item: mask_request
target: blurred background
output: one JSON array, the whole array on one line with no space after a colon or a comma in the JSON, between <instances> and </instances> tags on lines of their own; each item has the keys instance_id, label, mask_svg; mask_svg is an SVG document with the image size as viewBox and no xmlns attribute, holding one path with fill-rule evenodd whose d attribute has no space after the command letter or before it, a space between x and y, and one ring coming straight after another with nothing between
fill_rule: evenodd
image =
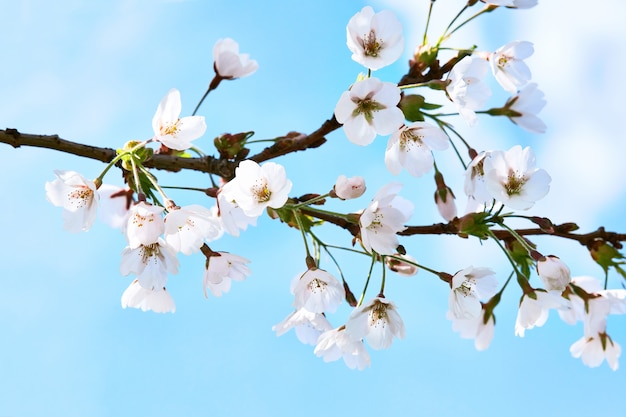
<instances>
[{"instance_id":1,"label":"blurred background","mask_svg":"<svg viewBox=\"0 0 626 417\"><path fill-rule=\"evenodd\" d=\"M449 287L424 271L408 279L389 273L385 295L396 303L406 326L406 337L382 352L369 349L372 366L361 372L348 369L341 361L326 364L291 332L279 338L270 329L292 311L291 279L306 268L300 233L264 216L239 238L225 237L211 245L213 249L232 252L251 260L252 275L221 298L204 298L202 291L203 255L182 256L179 274L169 278L168 289L177 303L177 313L163 315L120 307L120 295L134 278L119 275L120 254L126 243L122 234L98 222L87 234L63 232L61 210L45 200L44 183L54 179L53 169L77 170L90 179L100 174L104 164L48 150L0 145L1 228L4 232L0 265L0 416L282 416L359 415L514 416L623 416L624 369L612 372L606 364L591 370L569 354L569 346L583 335L582 325L567 326L553 310L546 325L526 332L524 339L513 336L520 290L511 284L497 310L496 335L488 351L476 352L472 340L461 339L445 318ZM91 145L116 148L128 140L150 138L154 109L171 87L181 90L184 116L191 113L213 76L212 49L216 40L231 36L260 66L253 76L224 83L210 95L198 113L206 117L208 130L197 146L212 153L212 139L222 133L254 130L256 139L274 138L293 130L310 133L331 117L338 98L364 69L352 60L344 41L347 21L365 5L393 10L403 24L407 47L397 63L375 72L376 77L395 82L406 72L408 59L421 41L429 2L400 0L306 2L225 0L5 1L1 2L0 128L15 128L25 133L50 134ZM458 118L450 120L476 149L507 149L516 144L533 147L538 165L552 175L551 192L526 214L550 217L555 223L574 221L587 233L600 226L625 233L626 174L622 160L626 146L622 126L624 87L619 72L625 67L626 7L619 0L577 1L543 2L529 10L498 9L457 32L447 46L492 51L514 39L533 41L536 53L526 61L548 102L540 115L549 127L545 135L531 135L504 119L482 117L473 129ZM368 189L363 198L341 204L335 201L328 208L347 211L363 209L381 186L395 179L406 184L401 194L416 204L411 224L428 224L441 221L432 199L435 189L432 173L416 180L405 173L395 177L387 172L383 160L387 138L379 137L370 147L353 146L340 129L328 136L325 146L278 159L294 184L292 195L328 192L339 174L364 176ZM418 236L401 240L408 252L428 267L452 273L469 265L492 267L502 284L510 272L505 258L492 243L448 237ZM575 275L604 276L579 243L537 237L540 252L560 256ZM464 207L463 176L452 150L436 153L437 163L456 194L460 212ZM359 295L370 264L364 257L335 252L354 292ZM430 35L435 39L465 2L436 1ZM209 186L207 175L156 173L163 185ZM609 318L608 333L626 347L626 318ZM178 191L171 194L179 205L197 203L211 206L214 202L202 195ZM318 231L330 244L350 246L349 236L328 226ZM508 98L493 81L490 107L500 107ZM336 326L344 323L351 310L345 306L328 318ZM122 185L119 173L111 170L104 182ZM337 275L331 260L324 258L322 267ZM611 275L610 287L621 288L620 277ZM379 289L375 274L368 298Z\"/></svg>"}]
</instances>

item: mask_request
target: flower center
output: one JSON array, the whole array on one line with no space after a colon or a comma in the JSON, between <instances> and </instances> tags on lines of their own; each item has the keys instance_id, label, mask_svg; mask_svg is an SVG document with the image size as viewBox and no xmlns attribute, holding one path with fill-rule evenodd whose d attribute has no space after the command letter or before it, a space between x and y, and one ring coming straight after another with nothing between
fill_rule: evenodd
<instances>
[{"instance_id":1,"label":"flower center","mask_svg":"<svg viewBox=\"0 0 626 417\"><path fill-rule=\"evenodd\" d=\"M523 175L520 175L511 170L508 176L507 181L504 185L506 191L509 196L518 195L522 192L523 187L527 180Z\"/></svg>"},{"instance_id":2,"label":"flower center","mask_svg":"<svg viewBox=\"0 0 626 417\"><path fill-rule=\"evenodd\" d=\"M421 147L423 145L423 141L424 135L417 133L419 129L408 129L400 132L399 143L400 149L405 152L409 152L413 146Z\"/></svg>"},{"instance_id":3,"label":"flower center","mask_svg":"<svg viewBox=\"0 0 626 417\"><path fill-rule=\"evenodd\" d=\"M142 263L146 266L151 259L156 263L159 259L163 259L163 255L161 253L160 248L158 243L155 243L147 245L142 245L140 250L141 250Z\"/></svg>"},{"instance_id":4,"label":"flower center","mask_svg":"<svg viewBox=\"0 0 626 417\"><path fill-rule=\"evenodd\" d=\"M370 125L373 119L373 113L377 111L382 110L386 108L386 106L376 101L371 99L372 93L371 93L363 99L359 98L352 98L352 100L356 105L356 106L352 113L352 117L356 117L362 115Z\"/></svg>"},{"instance_id":5,"label":"flower center","mask_svg":"<svg viewBox=\"0 0 626 417\"><path fill-rule=\"evenodd\" d=\"M384 217L382 213L376 213L370 224L366 227L367 229L368 230L376 234L378 233L378 229L380 229L383 227L383 223Z\"/></svg>"},{"instance_id":6,"label":"flower center","mask_svg":"<svg viewBox=\"0 0 626 417\"><path fill-rule=\"evenodd\" d=\"M372 29L369 33L365 35L359 40L364 51L364 55L375 58L378 57L379 53L383 48L383 44L382 40L376 38L376 32Z\"/></svg>"},{"instance_id":7,"label":"flower center","mask_svg":"<svg viewBox=\"0 0 626 417\"><path fill-rule=\"evenodd\" d=\"M90 204L93 199L93 191L89 187L83 186L79 186L68 194L68 198L71 204L77 208L81 208Z\"/></svg>"},{"instance_id":8,"label":"flower center","mask_svg":"<svg viewBox=\"0 0 626 417\"><path fill-rule=\"evenodd\" d=\"M485 174L484 171L484 159L483 159L471 168L471 178L473 179L478 176L479 177L483 178Z\"/></svg>"},{"instance_id":9,"label":"flower center","mask_svg":"<svg viewBox=\"0 0 626 417\"><path fill-rule=\"evenodd\" d=\"M260 178L255 181L251 188L251 192L256 198L258 203L262 203L266 202L270 200L272 194L267 185L267 180L264 178Z\"/></svg>"},{"instance_id":10,"label":"flower center","mask_svg":"<svg viewBox=\"0 0 626 417\"><path fill-rule=\"evenodd\" d=\"M175 135L179 130L179 118L177 121L161 127L160 131L163 136L170 135Z\"/></svg>"},{"instance_id":11,"label":"flower center","mask_svg":"<svg viewBox=\"0 0 626 417\"><path fill-rule=\"evenodd\" d=\"M511 58L511 57L505 55L501 55L498 59L497 61L497 65L500 69L504 69L504 68L508 63Z\"/></svg>"},{"instance_id":12,"label":"flower center","mask_svg":"<svg viewBox=\"0 0 626 417\"><path fill-rule=\"evenodd\" d=\"M474 277L470 276L466 276L466 280L461 283L461 285L455 290L460 293L465 297L466 297L472 294L476 285L476 280Z\"/></svg>"},{"instance_id":13,"label":"flower center","mask_svg":"<svg viewBox=\"0 0 626 417\"><path fill-rule=\"evenodd\" d=\"M373 306L370 315L370 327L376 327L380 326L385 327L388 320L388 316L386 312L387 308L386 304L378 302Z\"/></svg>"},{"instance_id":14,"label":"flower center","mask_svg":"<svg viewBox=\"0 0 626 417\"><path fill-rule=\"evenodd\" d=\"M319 278L315 278L309 282L307 286L307 288L310 292L314 294L323 292L325 291L328 284L324 281L317 279Z\"/></svg>"}]
</instances>

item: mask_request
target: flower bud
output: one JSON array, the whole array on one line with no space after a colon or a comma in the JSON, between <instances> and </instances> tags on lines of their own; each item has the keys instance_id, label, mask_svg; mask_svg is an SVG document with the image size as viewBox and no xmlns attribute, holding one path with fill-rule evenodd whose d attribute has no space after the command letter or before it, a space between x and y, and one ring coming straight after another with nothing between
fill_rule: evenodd
<instances>
[{"instance_id":1,"label":"flower bud","mask_svg":"<svg viewBox=\"0 0 626 417\"><path fill-rule=\"evenodd\" d=\"M562 293L571 281L570 268L557 257L552 255L550 255L538 261L536 268L539 275L547 291L555 291Z\"/></svg>"},{"instance_id":2,"label":"flower bud","mask_svg":"<svg viewBox=\"0 0 626 417\"><path fill-rule=\"evenodd\" d=\"M452 191L445 183L442 174L437 171L435 175L435 178L437 189L434 196L438 211L443 218L448 221L452 221L457 215L457 209L455 203L455 197Z\"/></svg>"},{"instance_id":3,"label":"flower bud","mask_svg":"<svg viewBox=\"0 0 626 417\"><path fill-rule=\"evenodd\" d=\"M363 178L359 176L348 178L344 175L340 175L337 180L333 190L336 196L341 199L344 200L352 199L360 197L365 192L366 188L365 183Z\"/></svg>"},{"instance_id":4,"label":"flower bud","mask_svg":"<svg viewBox=\"0 0 626 417\"><path fill-rule=\"evenodd\" d=\"M243 160L249 151L245 147L247 140L255 133L251 131L248 132L243 132L235 134L226 133L214 139L214 144L220 155L220 158L225 159L233 159L237 156L241 157ZM245 155L241 152L245 152Z\"/></svg>"},{"instance_id":5,"label":"flower bud","mask_svg":"<svg viewBox=\"0 0 626 417\"><path fill-rule=\"evenodd\" d=\"M387 266L390 270L395 272L401 275L406 277L415 275L418 271L418 268L415 264L417 263L416 259L409 255L402 255L398 253L391 256L385 257L385 261ZM406 259L408 262L404 261L398 258Z\"/></svg>"}]
</instances>

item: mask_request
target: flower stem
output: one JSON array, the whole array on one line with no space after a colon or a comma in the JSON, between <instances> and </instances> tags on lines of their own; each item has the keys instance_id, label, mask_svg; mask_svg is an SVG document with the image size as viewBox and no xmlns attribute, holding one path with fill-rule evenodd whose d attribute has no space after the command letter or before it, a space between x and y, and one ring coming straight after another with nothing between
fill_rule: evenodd
<instances>
[{"instance_id":1,"label":"flower stem","mask_svg":"<svg viewBox=\"0 0 626 417\"><path fill-rule=\"evenodd\" d=\"M508 251L502 244L500 241L491 230L488 230L487 233L490 237L496 241L496 243L502 250L511 264L513 268L514 271L518 277L522 277L526 278L527 281L528 279L518 268Z\"/></svg>"},{"instance_id":2,"label":"flower stem","mask_svg":"<svg viewBox=\"0 0 626 417\"><path fill-rule=\"evenodd\" d=\"M444 32L439 39L436 46L437 47L453 33L455 31L451 31L449 35L448 32L453 25L467 9L469 5L465 4L464 6L450 22L448 26L446 28Z\"/></svg>"},{"instance_id":3,"label":"flower stem","mask_svg":"<svg viewBox=\"0 0 626 417\"><path fill-rule=\"evenodd\" d=\"M302 222L300 218L300 212L297 210L293 210L294 215L296 219L296 221L301 232L306 252L307 258L311 257L307 239Z\"/></svg>"},{"instance_id":4,"label":"flower stem","mask_svg":"<svg viewBox=\"0 0 626 417\"><path fill-rule=\"evenodd\" d=\"M320 209L309 206L306 206L306 210L311 212L312 213L317 213L325 215L337 217L347 221L351 221L349 215L330 211ZM303 206L301 205L303 204L298 204L296 205L285 205L285 207L298 210L297 209Z\"/></svg>"},{"instance_id":5,"label":"flower stem","mask_svg":"<svg viewBox=\"0 0 626 417\"><path fill-rule=\"evenodd\" d=\"M336 259L329 250L327 245L317 236L312 232L309 232L310 236L317 242L320 247L324 249L335 265L338 271L343 282L345 282L345 279L340 266L337 260Z\"/></svg>"},{"instance_id":6,"label":"flower stem","mask_svg":"<svg viewBox=\"0 0 626 417\"><path fill-rule=\"evenodd\" d=\"M403 90L427 86L431 85L430 84L429 82L426 82L424 83L405 84L397 87L401 90Z\"/></svg>"},{"instance_id":7,"label":"flower stem","mask_svg":"<svg viewBox=\"0 0 626 417\"><path fill-rule=\"evenodd\" d=\"M447 135L450 143L456 154L464 169L467 169L467 166L456 145L452 140L446 129L448 129L458 137L468 149L470 148L469 144L465 140L459 133L448 124L438 119L437 117L429 115L439 126Z\"/></svg>"},{"instance_id":8,"label":"flower stem","mask_svg":"<svg viewBox=\"0 0 626 417\"><path fill-rule=\"evenodd\" d=\"M326 193L328 194L321 195L310 199L292 206L293 209L297 209L303 206L306 206L325 199L325 198L329 197L330 193Z\"/></svg>"},{"instance_id":9,"label":"flower stem","mask_svg":"<svg viewBox=\"0 0 626 417\"><path fill-rule=\"evenodd\" d=\"M480 11L475 14L467 19L445 35L445 39L449 38L450 36L462 27L471 21L483 14L487 12L490 12L495 9L489 5L488 5ZM449 30L452 24L451 22L451 25L445 30L447 31ZM459 17L461 13L459 13L455 19ZM466 9L466 5L462 11L462 12Z\"/></svg>"},{"instance_id":10,"label":"flower stem","mask_svg":"<svg viewBox=\"0 0 626 417\"><path fill-rule=\"evenodd\" d=\"M159 193L162 197L166 203L165 206L168 211L170 211L171 207L175 205L172 200L168 198L168 197L154 176L144 167L140 164L139 168ZM171 204L167 202L172 202Z\"/></svg>"},{"instance_id":11,"label":"flower stem","mask_svg":"<svg viewBox=\"0 0 626 417\"><path fill-rule=\"evenodd\" d=\"M146 144L153 140L152 138L139 143L127 151L121 152L117 155L106 165L101 174L97 177L97 181L101 182L108 171L120 160L125 156L133 154L136 151L146 146Z\"/></svg>"},{"instance_id":12,"label":"flower stem","mask_svg":"<svg viewBox=\"0 0 626 417\"><path fill-rule=\"evenodd\" d=\"M377 258L377 254L373 251L372 250L371 257L372 261L370 267L365 284L363 290L356 307L359 307L363 302L369 283L372 273L374 265L376 262Z\"/></svg>"},{"instance_id":13,"label":"flower stem","mask_svg":"<svg viewBox=\"0 0 626 417\"><path fill-rule=\"evenodd\" d=\"M382 272L381 285L380 291L378 295L380 297L384 297L384 292L386 279L386 275L385 256L381 255Z\"/></svg>"},{"instance_id":14,"label":"flower stem","mask_svg":"<svg viewBox=\"0 0 626 417\"><path fill-rule=\"evenodd\" d=\"M515 231L515 230L508 226L502 221L497 221L497 224L506 229L528 252L532 252L536 250L534 248L528 244L526 240Z\"/></svg>"},{"instance_id":15,"label":"flower stem","mask_svg":"<svg viewBox=\"0 0 626 417\"><path fill-rule=\"evenodd\" d=\"M411 261L405 258L393 255L387 255L386 258L390 258L395 259L402 262L410 264L418 268L422 269L439 277L440 273L440 272L430 268L422 265L416 262Z\"/></svg>"},{"instance_id":16,"label":"flower stem","mask_svg":"<svg viewBox=\"0 0 626 417\"><path fill-rule=\"evenodd\" d=\"M135 184L136 191L138 196L138 201L145 201L145 195L142 189L139 179L138 171L136 162L135 161L134 156L133 158L131 154L130 162L132 167L133 177Z\"/></svg>"},{"instance_id":17,"label":"flower stem","mask_svg":"<svg viewBox=\"0 0 626 417\"><path fill-rule=\"evenodd\" d=\"M427 34L432 14L433 7L435 2L435 0L431 0L430 3L425 26L423 37L423 44L426 45L427 43L427 38L428 40Z\"/></svg>"},{"instance_id":18,"label":"flower stem","mask_svg":"<svg viewBox=\"0 0 626 417\"><path fill-rule=\"evenodd\" d=\"M198 103L191 116L195 116L200 107L205 99L211 91L215 89L219 84L223 78L218 74L216 74L210 83L210 84L206 91Z\"/></svg>"}]
</instances>

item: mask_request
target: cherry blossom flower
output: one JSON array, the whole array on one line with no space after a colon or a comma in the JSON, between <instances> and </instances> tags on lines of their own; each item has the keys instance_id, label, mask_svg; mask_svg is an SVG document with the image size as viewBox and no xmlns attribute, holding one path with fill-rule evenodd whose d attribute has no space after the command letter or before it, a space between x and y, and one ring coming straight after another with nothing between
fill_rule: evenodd
<instances>
[{"instance_id":1,"label":"cherry blossom flower","mask_svg":"<svg viewBox=\"0 0 626 417\"><path fill-rule=\"evenodd\" d=\"M498 49L489 56L489 61L492 72L494 76L503 89L511 93L516 93L519 89L527 84L531 78L531 71L523 60L531 56L534 51L532 43L527 41L514 41L506 44Z\"/></svg>"},{"instance_id":2,"label":"cherry blossom flower","mask_svg":"<svg viewBox=\"0 0 626 417\"><path fill-rule=\"evenodd\" d=\"M323 314L319 313L314 313L303 308L299 308L290 314L281 322L273 326L271 330L275 331L277 336L281 336L293 327L297 337L301 343L315 346L319 337L322 333L332 329L332 326Z\"/></svg>"},{"instance_id":3,"label":"cherry blossom flower","mask_svg":"<svg viewBox=\"0 0 626 417\"><path fill-rule=\"evenodd\" d=\"M236 192L235 182L231 180L223 186L218 193L217 198L217 205L214 209L217 216L221 223L223 230L227 233L238 238L240 231L245 231L249 225L256 226L258 216L247 216L234 199Z\"/></svg>"},{"instance_id":4,"label":"cherry blossom flower","mask_svg":"<svg viewBox=\"0 0 626 417\"><path fill-rule=\"evenodd\" d=\"M233 182L231 196L247 216L253 217L257 217L262 214L266 207L279 208L285 204L288 198L288 194L292 187L292 182L286 178L286 173L283 166L272 162L268 162L261 166L252 160L243 160L235 170L235 178L230 182Z\"/></svg>"},{"instance_id":5,"label":"cherry blossom flower","mask_svg":"<svg viewBox=\"0 0 626 417\"><path fill-rule=\"evenodd\" d=\"M571 283L583 290L589 295L584 301L576 292L569 293L568 296L572 306L570 310L559 311L561 318L569 324L574 324L579 320L584 321L584 336L573 344L570 348L570 352L574 358L581 358L584 364L590 367L597 367L606 359L611 369L618 370L618 359L621 353L621 346L613 341L606 332L607 322L609 314L626 314L626 290L622 289L612 290L604 290L600 281L593 277L584 276L574 278Z\"/></svg>"},{"instance_id":6,"label":"cherry blossom flower","mask_svg":"<svg viewBox=\"0 0 626 417\"><path fill-rule=\"evenodd\" d=\"M385 349L390 347L394 337L402 339L405 335L405 327L394 303L383 297L379 296L358 307L353 310L346 323L346 331L352 341L358 341L364 338L372 348L376 350Z\"/></svg>"},{"instance_id":7,"label":"cherry blossom flower","mask_svg":"<svg viewBox=\"0 0 626 417\"><path fill-rule=\"evenodd\" d=\"M120 266L120 273L124 276L131 274L136 275L139 283L143 288L150 290L157 288L164 288L169 274L177 274L179 263L174 250L160 237L157 241L151 244L143 245L133 248L129 246L124 249L122 253L122 258Z\"/></svg>"},{"instance_id":8,"label":"cherry blossom flower","mask_svg":"<svg viewBox=\"0 0 626 417\"><path fill-rule=\"evenodd\" d=\"M202 116L191 116L179 118L182 108L180 93L177 89L171 89L161 101L152 120L152 126L155 134L154 139L171 149L182 151L192 147L192 141L200 137L204 134L206 129L205 118Z\"/></svg>"},{"instance_id":9,"label":"cherry blossom flower","mask_svg":"<svg viewBox=\"0 0 626 417\"><path fill-rule=\"evenodd\" d=\"M521 337L525 336L525 330L543 326L547 321L549 314L549 309L555 308L565 310L571 308L570 302L566 299L557 294L538 290L533 291L534 298L527 294L523 295L521 300L515 325L515 335Z\"/></svg>"},{"instance_id":10,"label":"cherry blossom flower","mask_svg":"<svg viewBox=\"0 0 626 417\"><path fill-rule=\"evenodd\" d=\"M343 200L354 199L360 197L364 193L366 189L365 182L363 177L357 176L348 178L344 175L340 175L337 179L335 184L333 190L337 197Z\"/></svg>"},{"instance_id":11,"label":"cherry blossom flower","mask_svg":"<svg viewBox=\"0 0 626 417\"><path fill-rule=\"evenodd\" d=\"M601 333L593 336L584 336L576 342L570 348L570 352L574 358L581 358L584 364L590 367L598 367L606 359L609 366L613 371L617 370L619 366L618 359L621 354L621 346L615 342L605 333Z\"/></svg>"},{"instance_id":12,"label":"cherry blossom flower","mask_svg":"<svg viewBox=\"0 0 626 417\"><path fill-rule=\"evenodd\" d=\"M192 205L172 210L166 215L164 220L165 224L164 231L165 239L170 246L177 252L181 252L187 255L198 251L205 241L210 241L218 239L223 233L221 224L217 217L213 215L209 209L199 205Z\"/></svg>"},{"instance_id":13,"label":"cherry blossom flower","mask_svg":"<svg viewBox=\"0 0 626 417\"><path fill-rule=\"evenodd\" d=\"M453 331L458 332L461 338L468 339L474 339L474 343L476 350L481 351L486 350L489 346L494 336L495 326L494 316L490 315L485 324L484 317L484 309L483 313L473 318L451 318L453 325Z\"/></svg>"},{"instance_id":14,"label":"cherry blossom flower","mask_svg":"<svg viewBox=\"0 0 626 417\"><path fill-rule=\"evenodd\" d=\"M544 197L549 191L551 178L546 171L535 167L535 155L529 147L523 149L518 144L507 151L492 151L489 158L485 159L483 166L484 171L486 188L493 198L514 209L526 210L532 207L536 201Z\"/></svg>"},{"instance_id":15,"label":"cherry blossom flower","mask_svg":"<svg viewBox=\"0 0 626 417\"><path fill-rule=\"evenodd\" d=\"M103 184L98 190L100 197L100 208L98 212L101 221L113 228L120 229L125 233L125 229L128 221L129 212L132 202L132 196L133 192L128 188L124 188L108 184Z\"/></svg>"},{"instance_id":16,"label":"cherry blossom flower","mask_svg":"<svg viewBox=\"0 0 626 417\"><path fill-rule=\"evenodd\" d=\"M370 356L361 340L352 340L345 330L345 325L338 328L326 331L319 336L314 352L315 355L323 358L324 362L330 362L343 358L345 364L351 369L357 369L361 370L370 365Z\"/></svg>"},{"instance_id":17,"label":"cherry blossom flower","mask_svg":"<svg viewBox=\"0 0 626 417\"><path fill-rule=\"evenodd\" d=\"M176 311L174 300L164 287L162 288L147 289L141 286L138 280L134 280L124 292L121 298L121 304L124 309L128 307L140 309L143 311L152 311L158 313L165 313L169 312L173 313Z\"/></svg>"},{"instance_id":18,"label":"cherry blossom flower","mask_svg":"<svg viewBox=\"0 0 626 417\"><path fill-rule=\"evenodd\" d=\"M345 297L345 291L343 285L336 278L326 271L318 268L310 268L305 272L296 276L292 281L291 290L295 297L294 304L297 309L303 308L313 313L318 313L327 312L334 313Z\"/></svg>"},{"instance_id":19,"label":"cherry blossom flower","mask_svg":"<svg viewBox=\"0 0 626 417\"><path fill-rule=\"evenodd\" d=\"M561 294L569 284L571 280L570 270L567 265L554 255L550 255L537 261L536 269L544 285L544 288L548 291L554 291Z\"/></svg>"},{"instance_id":20,"label":"cherry blossom flower","mask_svg":"<svg viewBox=\"0 0 626 417\"><path fill-rule=\"evenodd\" d=\"M524 129L532 133L545 133L547 128L545 124L537 115L546 104L543 92L538 89L536 83L531 83L526 86L515 96L508 100L505 107L516 114L508 117L511 121Z\"/></svg>"},{"instance_id":21,"label":"cherry blossom flower","mask_svg":"<svg viewBox=\"0 0 626 417\"><path fill-rule=\"evenodd\" d=\"M352 53L352 59L363 66L372 70L376 70L395 62L402 54L404 47L404 40L402 34L402 25L394 14L387 9L376 14L370 5L365 7L352 17L347 26L347 45Z\"/></svg>"},{"instance_id":22,"label":"cherry blossom flower","mask_svg":"<svg viewBox=\"0 0 626 417\"><path fill-rule=\"evenodd\" d=\"M482 315L482 305L480 300L490 299L496 292L498 286L494 271L488 268L471 266L458 272L452 277L451 286L451 290L449 294L449 309L447 313L448 319L473 319Z\"/></svg>"},{"instance_id":23,"label":"cherry blossom flower","mask_svg":"<svg viewBox=\"0 0 626 417\"><path fill-rule=\"evenodd\" d=\"M360 239L365 249L369 252L373 250L382 255L390 255L396 252L399 242L396 233L405 229L405 224L413 214L413 204L409 201L397 195L403 184L393 182L380 189L374 197L369 205L360 216L359 222L360 228Z\"/></svg>"},{"instance_id":24,"label":"cherry blossom flower","mask_svg":"<svg viewBox=\"0 0 626 417\"><path fill-rule=\"evenodd\" d=\"M165 228L162 213L165 208L153 205L143 202L139 202L130 208L126 229L126 235L131 249L135 249L141 245L149 245L155 243L163 233Z\"/></svg>"},{"instance_id":25,"label":"cherry blossom flower","mask_svg":"<svg viewBox=\"0 0 626 417\"><path fill-rule=\"evenodd\" d=\"M342 94L335 108L335 116L338 122L343 124L344 131L349 140L358 145L364 146L372 143L377 134L382 135L391 134L403 124L404 116L401 110L397 106L400 100L400 90L394 83L384 82L372 77L357 82L347 91Z\"/></svg>"},{"instance_id":26,"label":"cherry blossom flower","mask_svg":"<svg viewBox=\"0 0 626 417\"><path fill-rule=\"evenodd\" d=\"M493 200L493 198L489 193L485 184L484 165L484 160L490 156L491 152L481 152L472 159L465 172L464 192L468 197L468 207L465 212L474 211L479 206Z\"/></svg>"},{"instance_id":27,"label":"cherry blossom flower","mask_svg":"<svg viewBox=\"0 0 626 417\"><path fill-rule=\"evenodd\" d=\"M418 178L433 168L434 160L431 150L441 151L448 148L449 144L448 138L443 130L437 127L424 122L415 122L407 126L405 124L398 130L392 134L388 142L385 154L385 163L388 169L392 174L398 175L404 167L409 174Z\"/></svg>"},{"instance_id":28,"label":"cherry blossom flower","mask_svg":"<svg viewBox=\"0 0 626 417\"><path fill-rule=\"evenodd\" d=\"M450 98L457 107L461 115L471 127L477 123L477 117L474 111L482 108L491 95L491 91L487 85L483 80L489 70L487 62L479 58L471 56L466 56L457 63L450 72L448 77L449 83L446 90Z\"/></svg>"},{"instance_id":29,"label":"cherry blossom flower","mask_svg":"<svg viewBox=\"0 0 626 417\"><path fill-rule=\"evenodd\" d=\"M203 280L203 286L204 294L208 299L208 292L209 288L215 297L219 297L230 290L231 280L242 281L250 274L250 269L245 265L251 261L243 257L225 252L219 252L219 256L212 256L208 258Z\"/></svg>"},{"instance_id":30,"label":"cherry blossom flower","mask_svg":"<svg viewBox=\"0 0 626 417\"><path fill-rule=\"evenodd\" d=\"M55 170L56 179L50 182L46 182L45 187L47 199L54 205L63 208L64 229L74 233L89 230L93 224L97 216L97 212L99 196L94 182L86 179L78 172L72 171Z\"/></svg>"},{"instance_id":31,"label":"cherry blossom flower","mask_svg":"<svg viewBox=\"0 0 626 417\"><path fill-rule=\"evenodd\" d=\"M568 295L572 308L568 310L559 310L559 314L562 320L569 324L574 324L578 321L583 321L587 327L592 327L589 333L597 333L605 331L606 321L606 317L610 314L626 314L626 289L620 289L604 290L601 282L597 278L588 276L580 276L572 279L571 283L582 289L590 295L590 299L586 302L574 292ZM595 317L590 320L590 316Z\"/></svg>"},{"instance_id":32,"label":"cherry blossom flower","mask_svg":"<svg viewBox=\"0 0 626 417\"><path fill-rule=\"evenodd\" d=\"M230 79L241 78L253 74L258 68L258 64L255 60L251 60L248 54L239 54L239 46L237 42L229 38L224 39L219 39L215 44L213 50L214 66L216 71L219 76L225 79Z\"/></svg>"}]
</instances>

